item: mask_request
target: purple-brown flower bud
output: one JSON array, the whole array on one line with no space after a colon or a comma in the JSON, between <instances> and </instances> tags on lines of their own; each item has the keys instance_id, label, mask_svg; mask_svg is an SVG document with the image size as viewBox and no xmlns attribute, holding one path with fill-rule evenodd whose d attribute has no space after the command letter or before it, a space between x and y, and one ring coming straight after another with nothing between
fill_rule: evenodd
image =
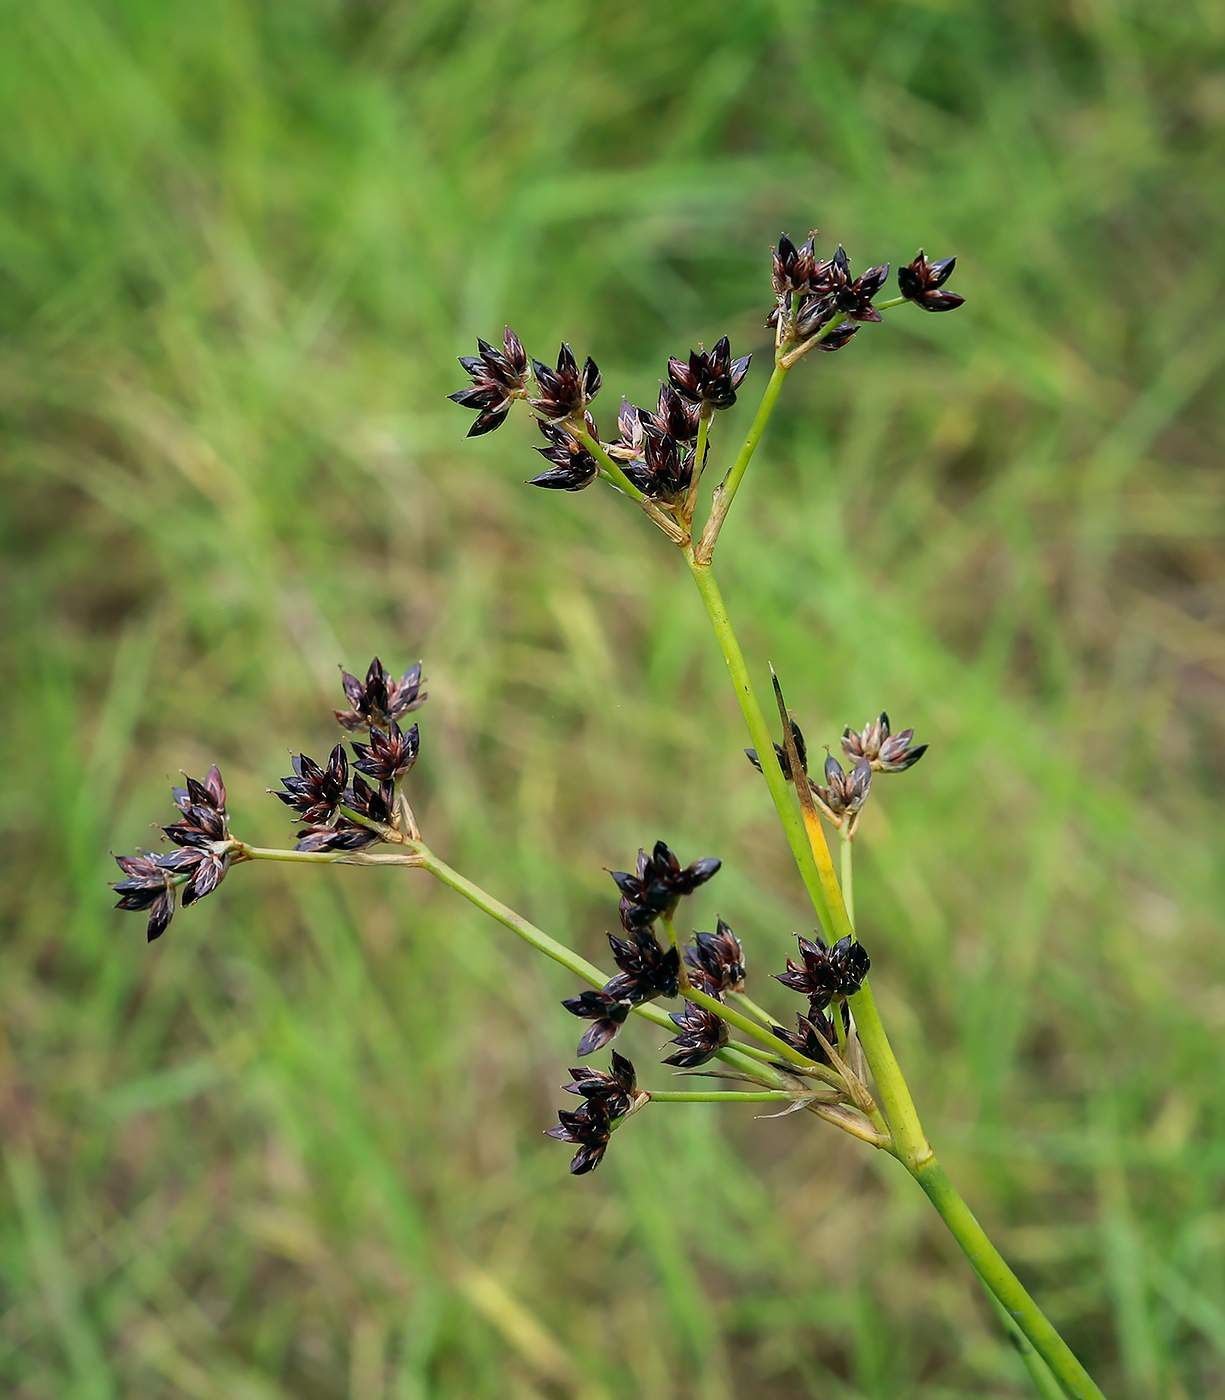
<instances>
[{"instance_id":1,"label":"purple-brown flower bud","mask_svg":"<svg viewBox=\"0 0 1225 1400\"><path fill-rule=\"evenodd\" d=\"M597 395L601 386L601 375L593 360L589 356L581 372L569 345L562 344L555 370L537 360L532 361L539 397L529 399L530 406L543 418L553 421L560 421L569 417L583 418L588 405Z\"/></svg>"},{"instance_id":2,"label":"purple-brown flower bud","mask_svg":"<svg viewBox=\"0 0 1225 1400\"><path fill-rule=\"evenodd\" d=\"M927 750L927 744L912 748L913 727L892 736L888 715L883 711L877 720L871 722L858 734L847 726L841 741L844 752L854 758L867 760L875 772L901 772L916 764Z\"/></svg>"},{"instance_id":3,"label":"purple-brown flower bud","mask_svg":"<svg viewBox=\"0 0 1225 1400\"><path fill-rule=\"evenodd\" d=\"M627 1113L638 1096L636 1075L633 1063L614 1050L611 1059L611 1072L607 1073L586 1067L576 1067L569 1069L573 1081L563 1086L564 1091L579 1095L588 1100L598 1099L607 1106L611 1118L616 1119Z\"/></svg>"},{"instance_id":4,"label":"purple-brown flower bud","mask_svg":"<svg viewBox=\"0 0 1225 1400\"><path fill-rule=\"evenodd\" d=\"M564 999L561 1004L575 1016L592 1021L592 1025L580 1040L576 1053L580 1057L587 1055L609 1043L619 1032L631 1009L631 1003L627 1000L620 1000L604 991L586 989L576 997Z\"/></svg>"},{"instance_id":5,"label":"purple-brown flower bud","mask_svg":"<svg viewBox=\"0 0 1225 1400\"><path fill-rule=\"evenodd\" d=\"M668 363L668 378L674 390L687 400L716 409L728 408L735 403L737 390L745 377L752 355L732 360L727 336L721 338L709 353L703 350L691 351L687 363L671 357Z\"/></svg>"},{"instance_id":6,"label":"purple-brown flower bud","mask_svg":"<svg viewBox=\"0 0 1225 1400\"><path fill-rule=\"evenodd\" d=\"M475 357L460 357L461 366L473 379L473 386L447 396L463 407L479 409L479 413L466 436L479 436L494 430L504 422L516 398L526 398L527 357L519 338L506 326L504 333L504 351L499 351L478 337L479 356Z\"/></svg>"},{"instance_id":7,"label":"purple-brown flower bud","mask_svg":"<svg viewBox=\"0 0 1225 1400\"><path fill-rule=\"evenodd\" d=\"M580 490L591 484L598 472L598 463L582 442L558 425L544 420L538 420L539 430L549 443L547 447L533 449L555 466L529 479L528 484L548 489L558 489L572 492ZM588 416L589 429L594 437L595 426Z\"/></svg>"},{"instance_id":8,"label":"purple-brown flower bud","mask_svg":"<svg viewBox=\"0 0 1225 1400\"><path fill-rule=\"evenodd\" d=\"M837 1031L833 1020L814 1005L807 1017L797 1013L798 1034L789 1032L777 1025L771 1027L773 1035L817 1064L832 1064L828 1052L817 1034L818 1030L830 1047L837 1045ZM780 1061L779 1066L785 1069L794 1068L785 1061Z\"/></svg>"},{"instance_id":9,"label":"purple-brown flower bud","mask_svg":"<svg viewBox=\"0 0 1225 1400\"><path fill-rule=\"evenodd\" d=\"M354 741L351 745L355 757L354 765L356 769L379 782L395 782L405 775L416 761L419 750L419 728L416 723L403 733L393 719L386 733L376 727L371 726L369 746Z\"/></svg>"},{"instance_id":10,"label":"purple-brown flower bud","mask_svg":"<svg viewBox=\"0 0 1225 1400\"><path fill-rule=\"evenodd\" d=\"M871 304L872 298L880 292L887 279L889 268L888 264L870 268L857 279L851 280L849 260L841 245L828 267L832 301L836 310L856 321L879 322L881 315Z\"/></svg>"},{"instance_id":11,"label":"purple-brown flower bud","mask_svg":"<svg viewBox=\"0 0 1225 1400\"><path fill-rule=\"evenodd\" d=\"M786 973L774 975L783 985L809 997L812 1008L822 1011L834 998L844 998L857 993L870 968L870 959L862 945L848 936L839 939L830 949L820 937L816 936L813 942L797 936L802 961L801 965L788 958Z\"/></svg>"},{"instance_id":12,"label":"purple-brown flower bud","mask_svg":"<svg viewBox=\"0 0 1225 1400\"><path fill-rule=\"evenodd\" d=\"M154 853L146 852L135 856L114 856L116 862L127 878L112 884L112 888L121 897L114 907L121 910L148 911L147 941L152 942L162 934L168 926L175 912L174 875L159 863L159 859Z\"/></svg>"},{"instance_id":13,"label":"purple-brown flower bud","mask_svg":"<svg viewBox=\"0 0 1225 1400\"><path fill-rule=\"evenodd\" d=\"M677 857L663 841L657 841L650 856L640 849L635 874L618 871L610 872L622 895L622 921L627 930L636 930L649 926L656 918L673 910L679 898L689 894L712 877L722 865L718 858L703 858L682 869Z\"/></svg>"},{"instance_id":14,"label":"purple-brown flower bud","mask_svg":"<svg viewBox=\"0 0 1225 1400\"><path fill-rule=\"evenodd\" d=\"M587 1098L577 1111L558 1110L559 1124L545 1130L546 1135L567 1143L577 1144L579 1148L569 1165L571 1173L577 1175L588 1173L598 1166L606 1150L611 1132L611 1115L607 1104L598 1098Z\"/></svg>"},{"instance_id":15,"label":"purple-brown flower bud","mask_svg":"<svg viewBox=\"0 0 1225 1400\"><path fill-rule=\"evenodd\" d=\"M420 708L428 697L428 693L421 690L421 662L412 666L396 682L376 656L371 662L364 682L342 669L342 684L352 707L349 711L334 711L337 720L347 730L354 731L373 725L386 729L391 721Z\"/></svg>"},{"instance_id":16,"label":"purple-brown flower bud","mask_svg":"<svg viewBox=\"0 0 1225 1400\"><path fill-rule=\"evenodd\" d=\"M686 963L703 982L703 989L713 996L720 997L727 992L740 992L744 990L746 970L742 946L731 928L720 918L715 933L695 932L695 944L685 949L684 958Z\"/></svg>"},{"instance_id":17,"label":"purple-brown flower bud","mask_svg":"<svg viewBox=\"0 0 1225 1400\"><path fill-rule=\"evenodd\" d=\"M298 819L312 826L329 824L343 799L348 775L348 765L343 745L338 743L332 750L325 768L303 753L292 757L294 775L280 779L285 791L268 790L298 814Z\"/></svg>"},{"instance_id":18,"label":"purple-brown flower bud","mask_svg":"<svg viewBox=\"0 0 1225 1400\"><path fill-rule=\"evenodd\" d=\"M706 1063L728 1042L728 1026L722 1019L705 1008L687 1001L683 1013L670 1013L670 1018L682 1032L670 1042L679 1046L679 1050L664 1058L663 1063L683 1068L694 1068Z\"/></svg>"},{"instance_id":19,"label":"purple-brown flower bud","mask_svg":"<svg viewBox=\"0 0 1225 1400\"><path fill-rule=\"evenodd\" d=\"M870 792L872 767L867 759L858 760L849 773L845 773L836 759L828 754L825 765L826 787L810 783L814 795L824 814L839 829L845 824L849 833L853 834L862 808Z\"/></svg>"},{"instance_id":20,"label":"purple-brown flower bud","mask_svg":"<svg viewBox=\"0 0 1225 1400\"><path fill-rule=\"evenodd\" d=\"M956 257L949 257L930 264L925 256L924 250L920 248L915 258L908 266L899 268L897 277L899 289L904 297L928 311L937 312L952 310L965 303L963 297L941 290L955 268Z\"/></svg>"},{"instance_id":21,"label":"purple-brown flower bud","mask_svg":"<svg viewBox=\"0 0 1225 1400\"><path fill-rule=\"evenodd\" d=\"M634 930L630 939L623 939L609 933L608 938L616 964L621 971L605 985L604 992L607 996L637 1005L661 996L669 999L678 995L679 955L675 947L663 949L650 929Z\"/></svg>"}]
</instances>

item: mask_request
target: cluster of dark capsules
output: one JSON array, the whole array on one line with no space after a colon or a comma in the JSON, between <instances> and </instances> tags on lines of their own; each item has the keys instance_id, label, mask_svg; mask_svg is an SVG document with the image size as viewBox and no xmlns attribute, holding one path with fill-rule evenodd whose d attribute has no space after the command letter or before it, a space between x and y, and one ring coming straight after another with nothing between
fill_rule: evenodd
<instances>
[{"instance_id":1,"label":"cluster of dark capsules","mask_svg":"<svg viewBox=\"0 0 1225 1400\"><path fill-rule=\"evenodd\" d=\"M348 732L364 732L369 742L350 741L352 760L341 742L322 764L301 752L291 757L292 772L274 794L291 809L299 828L295 850L302 852L358 853L389 837L417 835L410 809L399 787L418 757L419 726L401 729L399 720L425 703L419 662L396 680L375 657L363 680L342 669L342 684L350 708L333 712L339 724ZM189 777L171 792L181 820L161 829L177 849L163 853L148 851L114 857L126 878L113 884L120 909L148 912L147 940L151 942L165 931L175 912L176 891L185 908L217 888L233 863L246 859L243 843L230 836L225 787L215 765L202 782Z\"/></svg>"},{"instance_id":2,"label":"cluster of dark capsules","mask_svg":"<svg viewBox=\"0 0 1225 1400\"><path fill-rule=\"evenodd\" d=\"M547 445L534 449L551 465L529 482L545 489L581 491L601 475L615 480L606 465L609 458L646 498L671 511L682 505L703 465L696 460L701 422L733 404L750 366L751 354L733 358L726 335L709 351L699 347L683 359L670 357L656 406L644 409L623 398L618 415L616 438L603 442L589 408L602 386L601 372L589 356L581 367L569 345L562 344L555 367L528 356L519 337L506 326L501 349L478 338L478 355L459 357L473 383L448 397L477 414L467 436L485 435L504 424L517 399L526 402ZM841 246L826 260L815 255L815 231L799 248L784 234L772 254L772 279L775 301L765 324L774 330L778 349L791 345L833 352L844 347L864 323L881 321L875 302L885 287L890 266L878 265L853 278L849 258ZM930 312L948 311L962 304L964 299L944 289L957 261L952 257L929 263L922 249L896 276L901 297Z\"/></svg>"}]
</instances>

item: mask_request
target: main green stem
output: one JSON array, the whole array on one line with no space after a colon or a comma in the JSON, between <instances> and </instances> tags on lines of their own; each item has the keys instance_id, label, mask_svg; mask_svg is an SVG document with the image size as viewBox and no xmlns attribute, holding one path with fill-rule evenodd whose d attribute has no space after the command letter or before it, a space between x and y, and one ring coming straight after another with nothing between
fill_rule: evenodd
<instances>
[{"instance_id":1,"label":"main green stem","mask_svg":"<svg viewBox=\"0 0 1225 1400\"><path fill-rule=\"evenodd\" d=\"M1104 1400L1101 1391L1005 1262L949 1180L928 1143L902 1071L892 1051L867 981L850 1000L859 1037L893 1136L893 1152L922 1187L976 1271L1033 1346L1072 1400ZM765 778L802 879L821 922L838 937L855 936L852 921L818 821L812 831L793 800L775 754L772 734L756 697L746 663L710 563L711 551L733 495L774 407L786 370L777 365L744 448L720 491L731 485L731 493L724 502L717 491L715 506L697 551L688 546L683 551L713 628Z\"/></svg>"}]
</instances>

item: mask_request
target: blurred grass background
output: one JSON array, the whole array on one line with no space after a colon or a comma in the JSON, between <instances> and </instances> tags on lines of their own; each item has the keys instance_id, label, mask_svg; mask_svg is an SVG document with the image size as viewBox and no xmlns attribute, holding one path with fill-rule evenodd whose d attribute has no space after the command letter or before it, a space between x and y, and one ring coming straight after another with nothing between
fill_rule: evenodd
<instances>
[{"instance_id":1,"label":"blurred grass background","mask_svg":"<svg viewBox=\"0 0 1225 1400\"><path fill-rule=\"evenodd\" d=\"M44 1L1 9L0 398L4 743L0 1068L0 1378L18 1400L411 1400L492 1397L898 1400L1028 1395L1027 1383L943 1228L903 1173L814 1123L688 1106L636 1118L594 1178L569 1179L564 1149L545 1138L575 1041L567 978L441 890L406 872L245 868L147 950L140 917L110 910L111 850L131 851L170 813L165 779L221 763L239 834L272 845L288 833L282 808L264 795L295 751L330 747L338 663L428 664L417 811L435 848L549 929L596 956L615 909L607 875L655 837L726 864L692 911L701 928L721 912L745 938L760 999L807 917L693 588L663 539L608 491L561 498L530 490L527 423L467 444L455 357L509 320L542 358L564 337L601 364L606 433L621 390L646 402L666 356L725 333L760 359L715 451L742 434L765 376L768 249L780 230L844 242L858 265L956 253L964 311L937 319L906 308L795 375L721 544L723 586L759 674L771 658L816 749L883 708L933 746L920 768L887 784L861 827L857 897L878 996L933 1140L985 1223L1112 1398L1182 1400L1225 1394L1220 797L1225 766L1222 427L1225 12L1204 0L1156 7L1123 0L582 5L562 0L306 0L299 4ZM625 1042L650 1084L656 1032L634 1025Z\"/></svg>"}]
</instances>

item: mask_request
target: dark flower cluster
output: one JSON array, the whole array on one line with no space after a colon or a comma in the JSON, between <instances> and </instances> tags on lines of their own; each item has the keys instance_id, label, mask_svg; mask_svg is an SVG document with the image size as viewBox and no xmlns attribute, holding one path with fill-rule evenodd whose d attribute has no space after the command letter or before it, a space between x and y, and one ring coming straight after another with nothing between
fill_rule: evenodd
<instances>
[{"instance_id":1,"label":"dark flower cluster","mask_svg":"<svg viewBox=\"0 0 1225 1400\"><path fill-rule=\"evenodd\" d=\"M681 1047L676 1052L664 1059L663 1063L683 1068L694 1068L709 1062L728 1041L728 1027L726 1022L711 1011L687 1000L682 1013L670 1013L670 1018L681 1031L671 1042Z\"/></svg>"},{"instance_id":2,"label":"dark flower cluster","mask_svg":"<svg viewBox=\"0 0 1225 1400\"><path fill-rule=\"evenodd\" d=\"M853 834L860 813L869 795L873 768L867 759L859 759L848 772L844 772L838 761L828 754L825 763L826 787L810 782L810 787L825 816L837 827L847 824L848 833Z\"/></svg>"},{"instance_id":3,"label":"dark flower cluster","mask_svg":"<svg viewBox=\"0 0 1225 1400\"><path fill-rule=\"evenodd\" d=\"M818 935L814 935L814 942L797 936L802 963L788 959L786 973L774 975L783 985L808 997L810 1002L810 1013L822 1011L834 1000L842 1000L858 992L870 968L870 958L861 944L848 936L840 939L830 949Z\"/></svg>"},{"instance_id":4,"label":"dark flower cluster","mask_svg":"<svg viewBox=\"0 0 1225 1400\"><path fill-rule=\"evenodd\" d=\"M478 339L479 354L475 357L460 357L460 364L473 380L471 387L447 396L464 407L479 409L478 415L466 436L472 437L483 435L502 425L508 415L515 399L526 397L527 357L522 344L510 328L506 327L504 333L504 349L499 351L482 339Z\"/></svg>"},{"instance_id":5,"label":"dark flower cluster","mask_svg":"<svg viewBox=\"0 0 1225 1400\"><path fill-rule=\"evenodd\" d=\"M732 360L729 339L724 335L708 353L702 348L690 352L687 362L671 357L668 362L668 380L675 391L690 403L714 410L729 408L736 402L736 392L745 378L751 359L751 354Z\"/></svg>"},{"instance_id":6,"label":"dark flower cluster","mask_svg":"<svg viewBox=\"0 0 1225 1400\"><path fill-rule=\"evenodd\" d=\"M211 766L202 783L188 776L185 786L172 788L173 799L183 819L162 829L179 850L163 854L146 852L133 856L115 856L116 862L127 878L112 885L120 897L116 909L148 912L147 937L150 943L165 931L175 912L175 889L181 887L184 908L216 890L231 864L233 844L229 835L225 788L217 766Z\"/></svg>"},{"instance_id":7,"label":"dark flower cluster","mask_svg":"<svg viewBox=\"0 0 1225 1400\"><path fill-rule=\"evenodd\" d=\"M689 971L690 980L709 995L721 999L726 992L740 992L744 990L746 973L745 959L742 947L734 931L720 918L715 933L695 932L693 945L684 950L684 959Z\"/></svg>"},{"instance_id":8,"label":"dark flower cluster","mask_svg":"<svg viewBox=\"0 0 1225 1400\"><path fill-rule=\"evenodd\" d=\"M582 490L594 480L598 471L598 463L581 441L557 424L541 419L537 426L550 445L533 449L553 464L551 468L529 479L529 484L548 489L575 491ZM588 431L594 436L595 424L587 415Z\"/></svg>"},{"instance_id":9,"label":"dark flower cluster","mask_svg":"<svg viewBox=\"0 0 1225 1400\"><path fill-rule=\"evenodd\" d=\"M907 729L896 735L892 735L888 715L883 711L877 720L871 722L860 732L853 731L849 726L845 729L841 742L844 752L852 758L868 761L873 771L890 773L904 771L919 761L929 746L925 744L912 748L913 728Z\"/></svg>"},{"instance_id":10,"label":"dark flower cluster","mask_svg":"<svg viewBox=\"0 0 1225 1400\"><path fill-rule=\"evenodd\" d=\"M854 761L848 773L834 757L827 755L824 767L825 786L807 778L807 747L802 733L793 718L789 721L796 752L810 789L825 816L838 828L845 826L851 836L870 792L873 772L890 773L903 772L917 762L928 749L926 744L912 748L913 728L895 735L891 733L888 715L883 712L859 733L846 727L841 742L844 752ZM797 781L784 746L775 743L774 751L787 782ZM760 773L762 765L756 749L746 749L745 754Z\"/></svg>"},{"instance_id":11,"label":"dark flower cluster","mask_svg":"<svg viewBox=\"0 0 1225 1400\"><path fill-rule=\"evenodd\" d=\"M849 257L840 245L831 259L819 261L814 252L815 231L799 249L783 234L773 256L773 284L777 302L766 323L776 327L781 319L790 318L796 339L809 340L840 315L844 319L817 343L820 350L833 351L845 345L863 322L879 322L882 316L871 303L884 286L889 270L888 264L872 267L856 278L851 277Z\"/></svg>"},{"instance_id":12,"label":"dark flower cluster","mask_svg":"<svg viewBox=\"0 0 1225 1400\"><path fill-rule=\"evenodd\" d=\"M613 1051L610 1074L583 1067L571 1068L572 1081L563 1087L565 1091L581 1096L584 1101L577 1111L558 1110L559 1123L545 1131L547 1136L579 1146L570 1164L571 1174L580 1175L592 1171L602 1160L615 1123L646 1099L638 1093L634 1066L628 1059Z\"/></svg>"},{"instance_id":13,"label":"dark flower cluster","mask_svg":"<svg viewBox=\"0 0 1225 1400\"><path fill-rule=\"evenodd\" d=\"M356 718L364 715L370 742L349 741L353 754L352 783L343 743L335 745L325 766L302 753L292 757L293 774L281 779L283 791L269 790L294 811L304 824L295 849L306 852L360 851L383 839L380 828L397 827L396 786L411 769L419 754L419 728L416 723L404 732L392 716L414 710L424 703L426 695L420 691L420 664L410 669L398 683L392 681L377 658L372 662L365 686L344 672L345 689L354 705L354 711L336 716L346 728L357 728ZM342 807L364 820L340 812Z\"/></svg>"},{"instance_id":14,"label":"dark flower cluster","mask_svg":"<svg viewBox=\"0 0 1225 1400\"><path fill-rule=\"evenodd\" d=\"M954 269L956 257L949 257L930 264L926 258L923 249L919 249L915 259L907 266L898 269L898 285L902 295L925 310L933 312L941 312L954 309L964 304L964 297L942 290Z\"/></svg>"},{"instance_id":15,"label":"dark flower cluster","mask_svg":"<svg viewBox=\"0 0 1225 1400\"><path fill-rule=\"evenodd\" d=\"M673 913L680 898L691 893L711 878L722 867L719 858L702 858L682 868L677 857L663 841L657 841L650 856L640 849L634 874L617 871L609 872L621 893L620 914L623 925L627 930L649 927L656 919Z\"/></svg>"},{"instance_id":16,"label":"dark flower cluster","mask_svg":"<svg viewBox=\"0 0 1225 1400\"><path fill-rule=\"evenodd\" d=\"M389 722L421 707L428 697L428 693L421 690L421 663L416 664L395 681L376 656L371 663L364 682L342 669L342 685L352 707L349 711L334 711L337 720L345 730L355 731L375 725L387 729Z\"/></svg>"}]
</instances>

